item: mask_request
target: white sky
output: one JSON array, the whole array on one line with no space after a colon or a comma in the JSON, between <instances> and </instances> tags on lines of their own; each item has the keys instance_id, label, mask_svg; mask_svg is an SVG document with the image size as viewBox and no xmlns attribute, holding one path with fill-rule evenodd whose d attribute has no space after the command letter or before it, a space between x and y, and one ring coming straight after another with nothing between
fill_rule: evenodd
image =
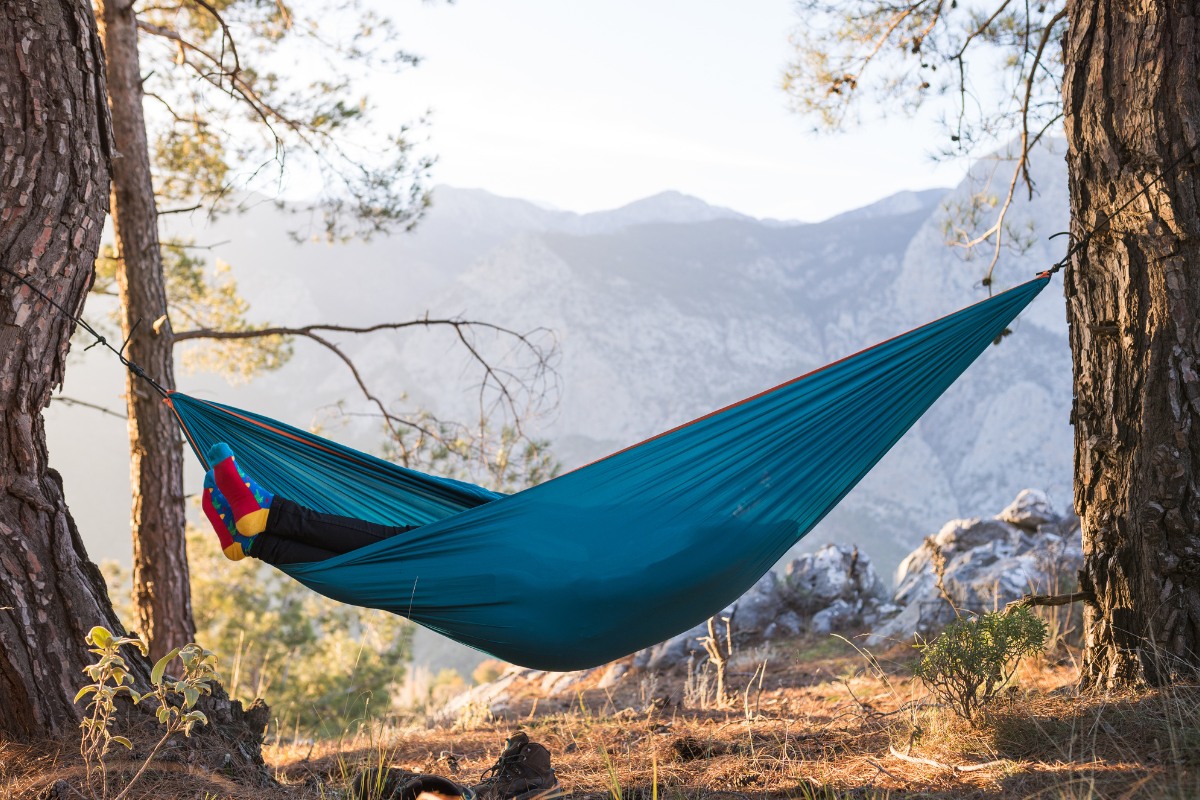
<instances>
[{"instance_id":1,"label":"white sky","mask_svg":"<svg viewBox=\"0 0 1200 800\"><path fill-rule=\"evenodd\" d=\"M965 164L935 164L928 155L944 134L930 114L914 121L896 113L891 121L844 133L813 133L814 122L791 113L779 84L789 56L788 35L800 20L790 0L459 0L455 4L373 1L398 21L405 47L423 57L422 65L380 85L376 96L397 122L431 108L430 149L439 156L432 182L480 188L579 212L610 208L671 188L759 217L819 220L901 190L954 185L965 171Z\"/></svg>"}]
</instances>

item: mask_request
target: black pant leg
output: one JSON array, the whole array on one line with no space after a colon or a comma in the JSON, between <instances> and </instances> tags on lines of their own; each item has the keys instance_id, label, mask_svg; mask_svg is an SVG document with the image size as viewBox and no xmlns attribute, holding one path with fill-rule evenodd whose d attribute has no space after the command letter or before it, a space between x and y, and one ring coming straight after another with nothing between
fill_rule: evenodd
<instances>
[{"instance_id":1,"label":"black pant leg","mask_svg":"<svg viewBox=\"0 0 1200 800\"><path fill-rule=\"evenodd\" d=\"M264 531L254 537L248 554L274 566L321 561L339 555L332 551L319 548Z\"/></svg>"},{"instance_id":2,"label":"black pant leg","mask_svg":"<svg viewBox=\"0 0 1200 800\"><path fill-rule=\"evenodd\" d=\"M277 496L272 501L264 532L336 554L346 553L413 529L418 526L387 526L354 518L322 513Z\"/></svg>"}]
</instances>

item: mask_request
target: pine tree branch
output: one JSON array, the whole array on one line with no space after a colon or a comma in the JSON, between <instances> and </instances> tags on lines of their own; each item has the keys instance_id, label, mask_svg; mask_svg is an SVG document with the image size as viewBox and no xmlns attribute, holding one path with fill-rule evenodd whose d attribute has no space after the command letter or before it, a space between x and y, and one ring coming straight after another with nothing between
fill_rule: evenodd
<instances>
[{"instance_id":1,"label":"pine tree branch","mask_svg":"<svg viewBox=\"0 0 1200 800\"><path fill-rule=\"evenodd\" d=\"M1029 172L1029 158L1031 150L1054 121L1062 117L1058 114L1031 138L1029 120L1038 70L1042 68L1046 47L1056 26L1066 17L1066 8L1058 11L1042 29L1033 59L1022 81L1024 90L1020 108L1020 127L1019 150L1004 199L993 223L986 231L972 238L966 238L954 244L965 249L971 249L988 241L993 240L992 255L982 281L991 294L995 269L1002 253L1004 225L1014 200L1017 187L1023 181L1032 199L1034 184ZM964 53L972 40L989 26L1008 4L1006 0L988 21L969 36L960 51L952 58L959 63L960 79L960 92L965 93Z\"/></svg>"},{"instance_id":2,"label":"pine tree branch","mask_svg":"<svg viewBox=\"0 0 1200 800\"><path fill-rule=\"evenodd\" d=\"M962 62L965 54L974 40L985 33L1008 6L1012 0L1004 0L990 16L981 24L969 33L958 51L951 59Z\"/></svg>"}]
</instances>

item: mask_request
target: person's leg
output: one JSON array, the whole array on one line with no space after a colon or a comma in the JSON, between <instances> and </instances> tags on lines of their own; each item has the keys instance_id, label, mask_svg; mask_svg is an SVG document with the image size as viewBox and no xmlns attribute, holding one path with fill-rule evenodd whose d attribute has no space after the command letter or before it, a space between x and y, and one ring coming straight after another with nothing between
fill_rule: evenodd
<instances>
[{"instance_id":1,"label":"person's leg","mask_svg":"<svg viewBox=\"0 0 1200 800\"><path fill-rule=\"evenodd\" d=\"M388 526L354 518L322 513L280 497L274 497L265 524L264 532L313 547L339 554L349 552L411 530L418 526Z\"/></svg>"},{"instance_id":2,"label":"person's leg","mask_svg":"<svg viewBox=\"0 0 1200 800\"><path fill-rule=\"evenodd\" d=\"M274 566L322 561L339 554L332 551L323 549L267 532L264 532L253 537L247 555L261 560Z\"/></svg>"},{"instance_id":3,"label":"person's leg","mask_svg":"<svg viewBox=\"0 0 1200 800\"><path fill-rule=\"evenodd\" d=\"M286 538L266 531L249 537L242 535L236 528L233 513L228 501L216 486L213 474L209 472L205 477L203 494L201 501L202 507L218 537L224 555L231 560L240 560L248 556L260 559L274 566L321 561L339 554L338 553Z\"/></svg>"},{"instance_id":4,"label":"person's leg","mask_svg":"<svg viewBox=\"0 0 1200 800\"><path fill-rule=\"evenodd\" d=\"M413 529L417 526L389 526L348 517L322 513L280 497L275 497L242 471L228 445L220 443L210 449L207 460L214 465L211 472L217 491L214 496L223 498L223 502L229 507L235 533L248 540L265 533L334 554L346 553ZM242 551L251 554L247 546Z\"/></svg>"}]
</instances>

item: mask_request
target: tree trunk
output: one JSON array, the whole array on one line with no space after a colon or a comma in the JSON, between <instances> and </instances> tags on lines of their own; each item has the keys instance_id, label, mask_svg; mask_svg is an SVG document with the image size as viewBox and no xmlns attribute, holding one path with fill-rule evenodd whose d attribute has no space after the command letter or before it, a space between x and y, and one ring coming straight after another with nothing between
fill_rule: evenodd
<instances>
[{"instance_id":1,"label":"tree trunk","mask_svg":"<svg viewBox=\"0 0 1200 800\"><path fill-rule=\"evenodd\" d=\"M128 340L127 357L168 390L173 389L173 332L169 320L143 106L143 93L139 63L137 23L131 0L99 0L107 66L113 133L119 158L113 162L111 202L117 248L122 333ZM128 373L126 387L131 461L134 606L138 617L135 623L150 644L152 660L193 639L195 628L190 601L189 571L186 559L182 440L169 410L149 384Z\"/></svg>"},{"instance_id":2,"label":"tree trunk","mask_svg":"<svg viewBox=\"0 0 1200 800\"><path fill-rule=\"evenodd\" d=\"M1200 669L1200 272L1200 188L1196 180L1196 147L1200 140L1200 2L1068 0L1070 27L1064 41L1065 71L1064 92L1073 232L1077 240L1093 229L1097 231L1064 274L1075 384L1075 506L1082 519L1085 562L1080 579L1095 600L1087 609L1082 683L1095 687L1145 682L1155 686ZM1118 214L1119 206L1148 186L1149 192Z\"/></svg>"},{"instance_id":3,"label":"tree trunk","mask_svg":"<svg viewBox=\"0 0 1200 800\"><path fill-rule=\"evenodd\" d=\"M77 710L72 701L88 657L84 636L93 624L119 628L98 569L88 560L63 496L61 479L49 468L42 414L54 387L62 381L72 322L7 272L0 276L0 539L0 732L20 736L64 732L78 724ZM106 209L110 147L101 46L87 0L4 0L0 14L0 267L20 275L66 309L78 312L90 285Z\"/></svg>"}]
</instances>

